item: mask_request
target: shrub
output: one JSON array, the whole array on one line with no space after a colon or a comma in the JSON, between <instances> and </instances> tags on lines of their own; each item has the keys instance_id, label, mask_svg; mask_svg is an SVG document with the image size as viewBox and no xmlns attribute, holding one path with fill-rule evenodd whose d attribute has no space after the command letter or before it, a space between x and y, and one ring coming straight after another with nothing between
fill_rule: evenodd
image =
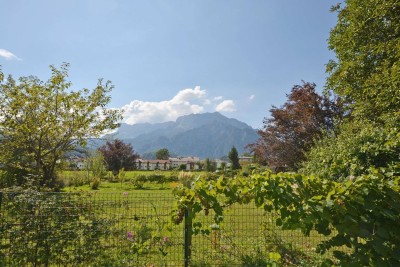
<instances>
[{"instance_id":1,"label":"shrub","mask_svg":"<svg viewBox=\"0 0 400 267\"><path fill-rule=\"evenodd\" d=\"M101 179L98 177L94 177L93 179L92 177L91 185L90 183L91 189L95 190L99 189L99 187L101 183Z\"/></svg>"},{"instance_id":2,"label":"shrub","mask_svg":"<svg viewBox=\"0 0 400 267\"><path fill-rule=\"evenodd\" d=\"M142 180L138 177L134 177L132 178L131 178L130 182L135 189L143 189L144 187L145 181Z\"/></svg>"},{"instance_id":3,"label":"shrub","mask_svg":"<svg viewBox=\"0 0 400 267\"><path fill-rule=\"evenodd\" d=\"M214 211L214 223L219 224L224 218L224 207L237 203L244 204L254 201L256 205L269 212L275 211L277 215L276 223L284 229L291 230L301 230L304 235L308 236L312 230L327 237L317 245L317 252L324 254L328 251L333 253L341 266L400 266L400 228L393 225L400 225L400 185L399 168L369 170L371 174L363 175L339 182L291 173L272 174L271 172L255 173L249 178L238 177L232 179L221 176L217 181L207 180L201 177L188 186L182 186L174 189L174 193L178 199L173 215L174 223L182 223L184 211L189 208L191 213L190 218L196 220L196 214L205 210L206 215L210 209ZM328 259L323 266L331 266L336 263ZM198 230L205 232L208 228L200 222L193 223L206 228ZM343 250L344 245L350 249Z\"/></svg>"},{"instance_id":4,"label":"shrub","mask_svg":"<svg viewBox=\"0 0 400 267\"><path fill-rule=\"evenodd\" d=\"M400 150L400 135L398 129L393 125L388 125L384 126L364 121L353 121L341 125L339 134L328 134L311 149L308 155L308 160L303 165L301 172L308 175L314 175L330 179L339 180L343 180L350 176L358 176L368 174L370 168L387 168L400 162L399 156Z\"/></svg>"},{"instance_id":5,"label":"shrub","mask_svg":"<svg viewBox=\"0 0 400 267\"><path fill-rule=\"evenodd\" d=\"M88 265L102 252L102 244L101 239L108 235L108 230L113 223L109 220L100 218L91 211L90 207L82 194L41 193L30 189L17 192L9 192L4 194L4 208L7 212L7 219L2 225L9 242L1 244L7 252L8 262L11 266L52 266L61 263L69 266Z\"/></svg>"}]
</instances>

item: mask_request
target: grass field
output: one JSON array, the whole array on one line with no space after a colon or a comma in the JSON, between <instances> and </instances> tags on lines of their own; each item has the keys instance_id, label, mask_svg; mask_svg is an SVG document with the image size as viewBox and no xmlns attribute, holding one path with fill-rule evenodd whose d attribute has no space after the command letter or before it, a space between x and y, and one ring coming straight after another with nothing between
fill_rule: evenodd
<instances>
[{"instance_id":1,"label":"grass field","mask_svg":"<svg viewBox=\"0 0 400 267\"><path fill-rule=\"evenodd\" d=\"M128 180L136 175L150 172L126 172L126 182L114 182L102 181L98 189L93 191L88 184L77 186L66 187L57 196L64 199L67 206L71 193L78 193L80 201L98 220L110 223L105 236L101 237L101 243L98 247L98 261L93 266L184 266L184 224L174 225L171 221L171 214L175 200L171 190L178 184L176 182L162 183L145 183L142 189L136 190ZM191 266L266 266L270 258L276 257L275 253L279 253L283 266L315 266L319 259L315 252L316 244L323 238L313 233L309 237L305 237L298 231L284 231L275 225L275 215L271 213L265 213L262 209L256 208L254 204L235 205L225 210L224 219L219 228L215 228L209 235L198 234L193 236ZM202 213L196 218L195 222L200 222L207 227L213 224L212 218L213 214L206 215ZM84 175L84 173L64 172L64 178L73 175ZM0 240L3 245L10 241ZM83 266L91 266L87 261ZM57 267L57 258L53 262ZM51 242L62 242L55 239Z\"/></svg>"},{"instance_id":2,"label":"grass field","mask_svg":"<svg viewBox=\"0 0 400 267\"><path fill-rule=\"evenodd\" d=\"M226 210L226 214L220 229L212 232L209 236L199 235L193 237L192 261L195 265L204 266L253 266L263 265L270 252L277 252L283 255L287 264L291 263L295 266L307 265L319 257L314 253L316 244L324 238L312 232L311 237L306 237L298 231L284 231L275 225L275 216L271 214L266 214L263 210L256 208L253 204L249 205L236 205ZM89 185L77 187L68 187L63 190L67 192L87 191L106 196L110 193L117 193L122 194L126 192L132 200L129 205L148 214L158 209L164 212L161 216L166 224L171 220L169 212L173 206L172 189L178 184L174 182L166 184L146 183L142 190L135 190L129 182L119 183L112 183L104 181L97 190L91 190ZM174 239L171 255L179 255L178 262L183 260L183 234L182 225L173 227ZM212 213L207 216L202 215L196 219L206 225L212 225ZM145 199L146 204L140 202Z\"/></svg>"}]
</instances>

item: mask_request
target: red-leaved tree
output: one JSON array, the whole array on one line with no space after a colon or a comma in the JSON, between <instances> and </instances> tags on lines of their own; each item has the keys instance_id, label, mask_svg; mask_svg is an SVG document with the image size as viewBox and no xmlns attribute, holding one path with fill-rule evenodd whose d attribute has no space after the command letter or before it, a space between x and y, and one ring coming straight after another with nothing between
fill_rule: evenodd
<instances>
[{"instance_id":1,"label":"red-leaved tree","mask_svg":"<svg viewBox=\"0 0 400 267\"><path fill-rule=\"evenodd\" d=\"M108 166L108 169L112 171L116 175L120 169L124 168L126 170L130 170L134 169L135 165L135 161L139 156L133 149L131 144L127 144L122 141L118 139L116 139L110 142L109 141L104 145L97 150L103 155L103 156Z\"/></svg>"},{"instance_id":2,"label":"red-leaved tree","mask_svg":"<svg viewBox=\"0 0 400 267\"><path fill-rule=\"evenodd\" d=\"M295 85L287 96L287 101L279 108L274 106L270 109L271 117L263 119L263 129L258 131L260 138L254 143L249 145L259 163L269 166L278 170L296 170L299 163L305 159L305 154L310 148L316 138L320 138L324 130L331 130L334 126L334 117L342 115L342 110L337 100L331 100L329 96L320 95L315 91L316 85L313 83L303 82L303 85Z\"/></svg>"}]
</instances>

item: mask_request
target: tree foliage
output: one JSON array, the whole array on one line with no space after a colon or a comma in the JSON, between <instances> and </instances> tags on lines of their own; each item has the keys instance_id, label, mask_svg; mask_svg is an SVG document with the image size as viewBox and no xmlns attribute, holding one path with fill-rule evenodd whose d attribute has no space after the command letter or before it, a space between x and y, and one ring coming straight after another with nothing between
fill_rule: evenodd
<instances>
[{"instance_id":1,"label":"tree foliage","mask_svg":"<svg viewBox=\"0 0 400 267\"><path fill-rule=\"evenodd\" d=\"M339 127L340 134L327 134L323 139L319 140L309 153L301 171L303 173L335 180L344 180L351 175L352 177L370 173L372 169L381 168L390 168L394 166L399 162L400 148L400 134L397 127L382 128L376 123L364 121L360 122L356 121L352 121L352 123L344 123Z\"/></svg>"},{"instance_id":2,"label":"tree foliage","mask_svg":"<svg viewBox=\"0 0 400 267\"><path fill-rule=\"evenodd\" d=\"M86 169L88 173L88 177L90 174L90 181L91 187L92 189L96 189L100 186L101 180L105 178L107 174L106 162L103 156L99 151L95 151L87 158L86 163Z\"/></svg>"},{"instance_id":3,"label":"tree foliage","mask_svg":"<svg viewBox=\"0 0 400 267\"><path fill-rule=\"evenodd\" d=\"M347 102L350 108L351 115L341 123L336 134L329 134L311 150L304 168L305 173L320 175L337 179L342 179L351 175L359 175L369 173L370 168L384 167L392 168L400 163L400 145L399 141L400 133L400 28L400 2L396 0L379 0L373 1L347 0L344 7L338 6L334 8L338 13L338 23L332 31L329 39L330 49L336 53L337 61L332 61L327 65L327 70L330 75L327 82L327 88L334 91Z\"/></svg>"},{"instance_id":4,"label":"tree foliage","mask_svg":"<svg viewBox=\"0 0 400 267\"><path fill-rule=\"evenodd\" d=\"M161 160L168 160L170 156L169 150L165 148L163 148L156 151L156 159Z\"/></svg>"},{"instance_id":5,"label":"tree foliage","mask_svg":"<svg viewBox=\"0 0 400 267\"><path fill-rule=\"evenodd\" d=\"M189 210L195 233L210 234L218 225L222 225L227 211L234 204L248 204L253 202L256 206L274 214L276 224L287 230L299 230L307 237L313 231L326 237L319 240L315 252L322 254L329 252L333 255L331 259L327 258L321 266L399 266L400 262L399 252L400 236L400 228L392 226L400 224L400 188L399 171L397 174L381 169L370 174L352 178L342 182L337 182L312 176L308 177L293 173L284 173L274 174L257 170L249 177L245 178L240 176L235 179L230 179L224 176L214 179L200 177L193 182L190 187L180 186L174 189L174 193L177 198L176 205L173 215L173 221L178 224L183 221L185 210ZM211 209L215 225L205 224L202 219L196 218L198 214L208 214ZM337 260L332 261L333 257Z\"/></svg>"},{"instance_id":6,"label":"tree foliage","mask_svg":"<svg viewBox=\"0 0 400 267\"><path fill-rule=\"evenodd\" d=\"M337 60L331 60L327 66L327 71L330 75L327 84L327 88L334 91L348 102L357 115L372 120L377 120L386 115L400 117L400 32L400 2L396 0L346 0L344 7L338 6L332 9L338 12L338 22L331 32L329 40L329 48L335 52Z\"/></svg>"},{"instance_id":7,"label":"tree foliage","mask_svg":"<svg viewBox=\"0 0 400 267\"><path fill-rule=\"evenodd\" d=\"M103 156L108 166L109 170L116 174L123 168L126 170L130 170L134 169L135 165L135 160L140 156L134 152L132 145L124 143L124 142L118 139L116 139L112 141L107 141L105 145L104 145L98 149Z\"/></svg>"},{"instance_id":8,"label":"tree foliage","mask_svg":"<svg viewBox=\"0 0 400 267\"><path fill-rule=\"evenodd\" d=\"M233 146L231 150L228 155L228 157L231 163L231 166L232 170L236 170L241 168L239 161L239 158L237 149Z\"/></svg>"},{"instance_id":9,"label":"tree foliage","mask_svg":"<svg viewBox=\"0 0 400 267\"><path fill-rule=\"evenodd\" d=\"M333 101L327 96L322 96L317 93L315 84L303 82L303 85L296 85L292 88L291 93L287 95L288 99L280 109L274 106L270 109L271 117L263 120L263 130L257 131L260 136L257 142L249 146L254 153L257 160L261 163L277 168L284 168L293 170L297 169L300 162L305 159L305 152L308 151L316 139L320 138L324 131L333 129L335 117L341 116L342 111L338 100Z\"/></svg>"},{"instance_id":10,"label":"tree foliage","mask_svg":"<svg viewBox=\"0 0 400 267\"><path fill-rule=\"evenodd\" d=\"M118 126L117 122L120 118L120 111L107 109L107 105L110 101L109 93L113 87L109 81L105 83L100 79L93 90L84 89L76 91L71 90L71 82L67 81L69 64L64 63L59 69L50 65L52 75L46 83L33 76L19 78L17 82L11 75L4 81L4 76L0 70L0 134L1 138L0 147L1 152L0 161L5 167L1 177L3 186L24 183L27 176L31 176L42 186L53 186L56 178L55 172L57 164L66 152L73 151L78 146L85 146L88 138L96 137L108 129L113 129Z\"/></svg>"},{"instance_id":11,"label":"tree foliage","mask_svg":"<svg viewBox=\"0 0 400 267\"><path fill-rule=\"evenodd\" d=\"M207 172L215 172L217 168L217 165L215 160L212 160L208 158L207 157L204 161L204 170Z\"/></svg>"}]
</instances>

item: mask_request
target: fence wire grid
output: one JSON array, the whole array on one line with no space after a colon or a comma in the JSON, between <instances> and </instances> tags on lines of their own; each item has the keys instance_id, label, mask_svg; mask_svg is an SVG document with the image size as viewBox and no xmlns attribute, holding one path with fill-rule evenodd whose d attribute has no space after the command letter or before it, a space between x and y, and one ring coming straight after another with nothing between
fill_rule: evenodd
<instances>
[{"instance_id":1,"label":"fence wire grid","mask_svg":"<svg viewBox=\"0 0 400 267\"><path fill-rule=\"evenodd\" d=\"M0 266L158 266L265 266L274 261L279 261L285 266L313 266L320 259L315 252L316 244L324 238L312 233L310 237L305 237L298 231L283 230L276 226L274 214L264 212L253 204L235 205L224 210L224 221L219 225L213 225L213 213L199 215L188 225L184 222L178 225L172 224L171 213L174 206L174 198L170 191L144 193L136 191L121 193L82 192L78 193L12 193L8 192L0 193ZM198 230L199 223L211 230L204 232ZM190 243L185 236L185 231L193 233Z\"/></svg>"}]
</instances>

